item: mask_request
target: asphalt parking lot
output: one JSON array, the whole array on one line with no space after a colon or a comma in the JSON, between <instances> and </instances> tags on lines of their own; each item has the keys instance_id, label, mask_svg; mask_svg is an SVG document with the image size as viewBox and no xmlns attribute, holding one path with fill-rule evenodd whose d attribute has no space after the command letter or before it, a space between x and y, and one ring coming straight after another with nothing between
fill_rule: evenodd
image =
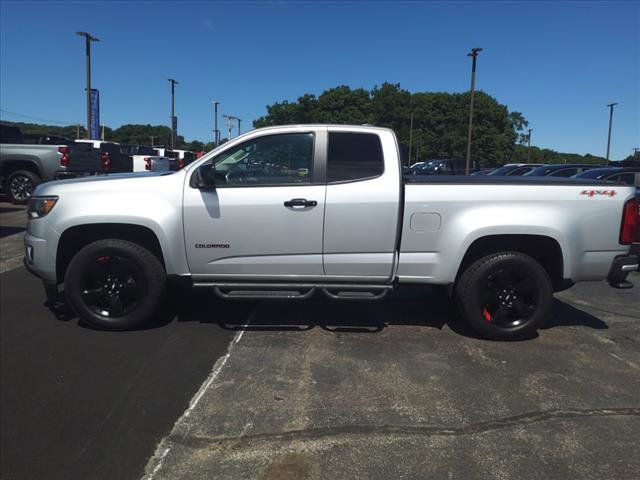
<instances>
[{"instance_id":1,"label":"asphalt parking lot","mask_svg":"<svg viewBox=\"0 0 640 480\"><path fill-rule=\"evenodd\" d=\"M491 342L479 339L458 320L455 310L428 288L401 289L382 303L332 303L327 301L223 303L200 291L174 294L156 327L133 332L101 332L84 327L61 305L48 309L38 281L19 264L24 213L20 208L1 203L2 249L0 344L1 354L1 478L39 478L258 479L521 478L632 479L640 468L640 290L613 290L603 283L584 283L557 295L549 322L536 338L518 342ZM630 277L640 289L640 275Z\"/></svg>"}]
</instances>

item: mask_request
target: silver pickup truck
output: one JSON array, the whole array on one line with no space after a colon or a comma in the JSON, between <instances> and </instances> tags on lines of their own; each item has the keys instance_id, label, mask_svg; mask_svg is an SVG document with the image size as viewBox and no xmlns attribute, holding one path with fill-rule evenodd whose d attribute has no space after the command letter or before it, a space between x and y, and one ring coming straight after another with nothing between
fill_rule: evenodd
<instances>
[{"instance_id":1,"label":"silver pickup truck","mask_svg":"<svg viewBox=\"0 0 640 480\"><path fill-rule=\"evenodd\" d=\"M419 176L403 179L397 141L392 130L367 126L304 125L256 129L223 145L178 172L115 175L105 178L68 180L40 185L29 203L24 265L44 280L48 298L56 298L61 283L68 303L82 320L102 329L133 329L154 317L171 279L180 277L198 288L208 288L223 298L266 298L303 299L318 293L337 300L379 299L400 283L439 285L457 301L464 319L484 337L506 339L529 335L541 326L551 306L553 292L570 287L574 282L606 279L617 288L631 287L626 274L638 269L638 254L629 252L638 226L638 205L633 188L613 183L567 179Z\"/></svg>"},{"instance_id":2,"label":"silver pickup truck","mask_svg":"<svg viewBox=\"0 0 640 480\"><path fill-rule=\"evenodd\" d=\"M59 144L37 144L31 143L44 136L32 135L27 139L18 128L4 125L0 125L0 186L10 201L16 203L25 202L39 183L58 179L69 178L102 172L102 165L99 151L86 144L77 144L70 140ZM54 140L63 140L61 137Z\"/></svg>"}]
</instances>

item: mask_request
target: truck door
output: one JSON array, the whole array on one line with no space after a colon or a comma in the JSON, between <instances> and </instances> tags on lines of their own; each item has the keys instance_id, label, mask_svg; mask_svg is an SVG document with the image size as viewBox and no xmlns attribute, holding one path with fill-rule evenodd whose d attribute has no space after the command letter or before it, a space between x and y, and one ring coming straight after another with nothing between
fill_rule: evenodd
<instances>
[{"instance_id":1,"label":"truck door","mask_svg":"<svg viewBox=\"0 0 640 480\"><path fill-rule=\"evenodd\" d=\"M399 161L395 138L391 130L352 131L330 126L328 136L327 163L326 171L327 181L325 213L323 259L325 274L330 277L335 276L353 277L361 280L385 282L391 279L395 263L395 253L399 228L401 182Z\"/></svg>"},{"instance_id":2,"label":"truck door","mask_svg":"<svg viewBox=\"0 0 640 480\"><path fill-rule=\"evenodd\" d=\"M192 274L214 278L266 280L309 280L322 277L322 235L325 191L326 187L316 168L318 163L316 146L321 138L323 145L326 138L326 129L297 130L274 134L258 134L219 154L211 160L216 165L216 189L200 190L186 185L184 197L184 232L189 266Z\"/></svg>"}]
</instances>

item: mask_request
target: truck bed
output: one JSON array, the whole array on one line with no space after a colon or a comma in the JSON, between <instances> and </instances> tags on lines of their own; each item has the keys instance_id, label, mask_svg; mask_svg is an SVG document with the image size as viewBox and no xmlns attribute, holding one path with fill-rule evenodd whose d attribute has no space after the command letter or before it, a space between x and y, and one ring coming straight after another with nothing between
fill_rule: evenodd
<instances>
[{"instance_id":1,"label":"truck bed","mask_svg":"<svg viewBox=\"0 0 640 480\"><path fill-rule=\"evenodd\" d=\"M614 256L626 253L628 247L618 243L624 197L633 198L633 189L625 184L584 179L541 177L424 176L405 178L403 221L398 275L402 280L420 282L428 279L452 281L455 277L461 259L473 243L480 238L526 234L554 239L565 258L562 267L563 278L579 281L600 279L608 269Z\"/></svg>"},{"instance_id":2,"label":"truck bed","mask_svg":"<svg viewBox=\"0 0 640 480\"><path fill-rule=\"evenodd\" d=\"M449 184L472 185L542 185L551 186L555 185L560 186L624 186L625 184L618 182L606 182L598 180L557 177L539 177L517 176L474 176L452 175L405 175L404 180L405 184Z\"/></svg>"}]
</instances>

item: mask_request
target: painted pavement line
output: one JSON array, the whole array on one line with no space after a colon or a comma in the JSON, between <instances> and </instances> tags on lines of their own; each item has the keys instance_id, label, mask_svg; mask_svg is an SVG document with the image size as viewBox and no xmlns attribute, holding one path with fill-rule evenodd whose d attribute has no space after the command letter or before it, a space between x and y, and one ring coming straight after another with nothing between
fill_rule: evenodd
<instances>
[{"instance_id":1,"label":"painted pavement line","mask_svg":"<svg viewBox=\"0 0 640 480\"><path fill-rule=\"evenodd\" d=\"M178 420L174 424L172 431L185 419L188 418L203 396L216 379L224 367L231 355L234 347L241 339L250 322L247 322L236 334L231 342L225 355L219 358L214 365L212 371L191 400L189 406ZM161 469L165 459L171 450L171 446L164 447L165 440L170 437L171 433L165 437L159 443L155 453L148 462L145 471L150 473L145 473L141 480L152 480ZM187 429L185 436L189 433Z\"/></svg>"}]
</instances>

